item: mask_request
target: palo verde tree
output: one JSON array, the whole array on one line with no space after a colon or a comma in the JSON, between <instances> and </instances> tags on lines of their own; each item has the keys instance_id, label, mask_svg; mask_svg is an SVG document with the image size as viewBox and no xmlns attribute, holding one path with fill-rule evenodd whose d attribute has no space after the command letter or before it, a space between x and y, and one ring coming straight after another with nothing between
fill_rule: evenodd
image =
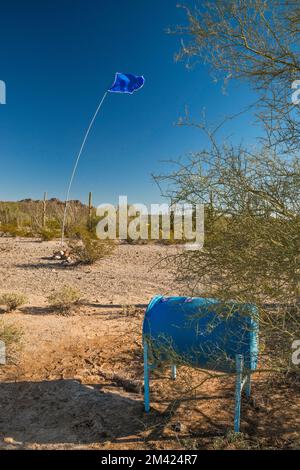
<instances>
[{"instance_id":1,"label":"palo verde tree","mask_svg":"<svg viewBox=\"0 0 300 470\"><path fill-rule=\"evenodd\" d=\"M216 130L209 130L206 125L194 124L207 134L210 145L180 162L173 172L156 178L166 195L174 202L205 203L205 234L204 249L197 251L184 253L176 257L179 277L187 282L192 292L199 295L217 297L225 301L230 299L256 303L260 308L261 336L263 340L269 368L286 371L299 370L291 362L293 341L300 338L300 207L299 106L291 102L292 82L300 78L299 34L300 30L300 10L298 2L291 1L231 0L225 2L217 0L213 2L201 2L200 6L192 11L186 8L188 22L187 26L177 27L175 32L183 36L182 47L177 58L186 59L188 65L198 60L208 63L213 74L227 81L233 78L246 81L257 93L258 99L256 103L257 115L265 131L263 140L258 140L255 150L218 141ZM187 117L181 124L193 125Z\"/></svg>"},{"instance_id":2,"label":"palo verde tree","mask_svg":"<svg viewBox=\"0 0 300 470\"><path fill-rule=\"evenodd\" d=\"M300 26L300 9L298 0L229 0L225 2L220 0L198 2L194 10L186 9L188 21L187 26L179 26L173 31L182 35L182 48L176 56L177 60L185 60L188 67L200 60L208 64L214 79L222 79L225 83L233 79L246 81L258 94L257 109L257 117L263 124L266 132L264 143L280 152L288 153L298 151L300 142L299 119L299 104L292 99L292 90L300 86L300 58L299 54Z\"/></svg>"}]
</instances>

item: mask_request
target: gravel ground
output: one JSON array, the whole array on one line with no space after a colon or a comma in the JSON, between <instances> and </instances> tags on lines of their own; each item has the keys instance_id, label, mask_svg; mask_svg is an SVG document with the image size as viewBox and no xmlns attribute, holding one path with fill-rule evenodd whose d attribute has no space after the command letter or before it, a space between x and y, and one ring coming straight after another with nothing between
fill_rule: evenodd
<instances>
[{"instance_id":1,"label":"gravel ground","mask_svg":"<svg viewBox=\"0 0 300 470\"><path fill-rule=\"evenodd\" d=\"M50 257L60 247L58 242L39 242L35 240L2 238L0 242L0 292L19 292L27 295L28 303L15 312L9 313L0 312L0 321L13 324L24 333L20 347L6 366L0 367L0 449L162 449L263 448L299 448L300 410L299 392L282 382L267 386L264 374L254 376L253 391L254 401L243 400L241 437L233 439L228 432L232 430L234 402L234 377L215 377L208 380L205 372L185 367L179 368L176 382L170 380L170 370L154 371L151 375L151 412L147 416L143 410L143 360L141 336L144 308L154 294L184 294L182 287L176 283L170 262L160 264L161 260L178 252L181 247L152 245L119 245L111 256L91 266L66 267ZM75 286L82 292L84 299L83 305L69 316L56 315L47 304L46 296L64 284Z\"/></svg>"}]
</instances>

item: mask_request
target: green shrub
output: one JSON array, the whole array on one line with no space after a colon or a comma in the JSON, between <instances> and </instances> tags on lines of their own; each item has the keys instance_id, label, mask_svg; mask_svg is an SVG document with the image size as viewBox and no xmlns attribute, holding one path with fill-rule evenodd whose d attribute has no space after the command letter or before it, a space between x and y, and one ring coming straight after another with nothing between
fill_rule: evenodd
<instances>
[{"instance_id":1,"label":"green shrub","mask_svg":"<svg viewBox=\"0 0 300 470\"><path fill-rule=\"evenodd\" d=\"M20 344L23 334L22 330L18 327L12 324L6 324L2 319L0 322L0 341L3 341L5 343L6 353L6 360L9 360L13 358L17 352L20 346Z\"/></svg>"},{"instance_id":2,"label":"green shrub","mask_svg":"<svg viewBox=\"0 0 300 470\"><path fill-rule=\"evenodd\" d=\"M55 310L62 314L66 315L70 313L75 306L79 304L81 297L81 292L77 289L73 287L67 285L62 288L52 293L47 299L50 306Z\"/></svg>"},{"instance_id":3,"label":"green shrub","mask_svg":"<svg viewBox=\"0 0 300 470\"><path fill-rule=\"evenodd\" d=\"M114 245L111 241L94 239L88 232L83 231L79 234L80 238L78 242L72 242L69 244L70 252L71 256L74 257L77 262L84 264L92 264L101 259L109 255L114 250Z\"/></svg>"},{"instance_id":4,"label":"green shrub","mask_svg":"<svg viewBox=\"0 0 300 470\"><path fill-rule=\"evenodd\" d=\"M72 227L67 231L66 230L66 234L70 239L75 240L81 240L85 238L91 238L96 239L96 235L93 234L89 232L88 228L84 225L75 225Z\"/></svg>"},{"instance_id":5,"label":"green shrub","mask_svg":"<svg viewBox=\"0 0 300 470\"><path fill-rule=\"evenodd\" d=\"M49 241L54 239L55 237L56 239L56 232L57 231L46 228L44 229L43 229L39 232L40 238L41 236L42 241Z\"/></svg>"},{"instance_id":6,"label":"green shrub","mask_svg":"<svg viewBox=\"0 0 300 470\"><path fill-rule=\"evenodd\" d=\"M0 296L0 305L5 305L7 310L5 311L10 312L15 310L22 305L27 302L27 298L23 294L11 293L6 293Z\"/></svg>"},{"instance_id":7,"label":"green shrub","mask_svg":"<svg viewBox=\"0 0 300 470\"><path fill-rule=\"evenodd\" d=\"M21 236L22 237L27 235L27 231L25 228L21 228L17 225L12 223L7 223L9 224L0 224L0 232L7 234L13 237Z\"/></svg>"},{"instance_id":8,"label":"green shrub","mask_svg":"<svg viewBox=\"0 0 300 470\"><path fill-rule=\"evenodd\" d=\"M61 222L59 220L55 219L47 219L47 229L53 231L60 231L61 229Z\"/></svg>"},{"instance_id":9,"label":"green shrub","mask_svg":"<svg viewBox=\"0 0 300 470\"><path fill-rule=\"evenodd\" d=\"M6 346L9 346L14 343L17 343L21 340L22 336L22 332L19 328L14 325L6 324L2 319L0 322L0 341L4 342Z\"/></svg>"}]
</instances>

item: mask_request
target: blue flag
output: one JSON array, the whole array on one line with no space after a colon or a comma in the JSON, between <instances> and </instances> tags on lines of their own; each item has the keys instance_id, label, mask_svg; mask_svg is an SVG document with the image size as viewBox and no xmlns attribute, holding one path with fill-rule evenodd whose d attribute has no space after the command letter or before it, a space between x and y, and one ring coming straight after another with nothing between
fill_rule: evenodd
<instances>
[{"instance_id":1,"label":"blue flag","mask_svg":"<svg viewBox=\"0 0 300 470\"><path fill-rule=\"evenodd\" d=\"M128 93L132 94L133 92L138 90L144 86L145 80L143 76L138 76L133 74L121 73L116 73L115 78L115 80L111 88L108 89L109 92L124 93Z\"/></svg>"}]
</instances>

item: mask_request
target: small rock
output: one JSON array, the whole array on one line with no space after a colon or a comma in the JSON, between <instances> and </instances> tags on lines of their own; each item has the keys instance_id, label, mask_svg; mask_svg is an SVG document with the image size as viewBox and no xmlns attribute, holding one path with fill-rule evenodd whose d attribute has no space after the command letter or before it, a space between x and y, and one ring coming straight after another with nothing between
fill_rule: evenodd
<instances>
[{"instance_id":1,"label":"small rock","mask_svg":"<svg viewBox=\"0 0 300 470\"><path fill-rule=\"evenodd\" d=\"M172 427L173 431L177 432L181 432L182 431L182 427L183 427L181 423L179 422L177 422L173 424Z\"/></svg>"},{"instance_id":2,"label":"small rock","mask_svg":"<svg viewBox=\"0 0 300 470\"><path fill-rule=\"evenodd\" d=\"M21 445L24 443L22 442L16 441L11 437L5 437L3 440L6 444Z\"/></svg>"}]
</instances>

